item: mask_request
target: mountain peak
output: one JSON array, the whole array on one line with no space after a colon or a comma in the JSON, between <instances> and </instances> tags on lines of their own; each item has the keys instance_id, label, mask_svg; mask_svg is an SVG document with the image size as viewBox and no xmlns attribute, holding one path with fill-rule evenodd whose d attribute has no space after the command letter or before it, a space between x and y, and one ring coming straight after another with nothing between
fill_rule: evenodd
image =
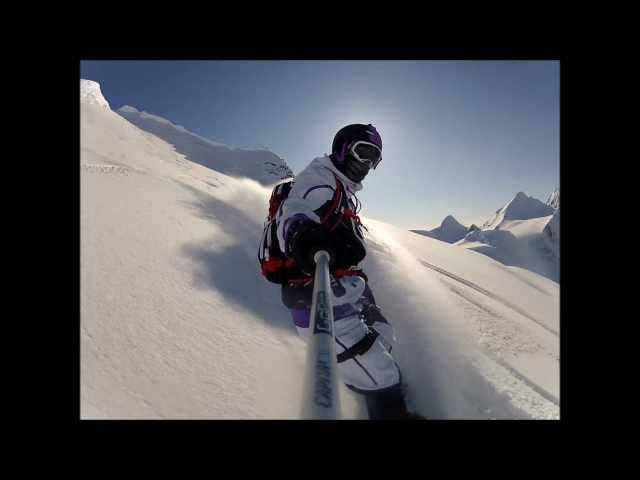
<instances>
[{"instance_id":1,"label":"mountain peak","mask_svg":"<svg viewBox=\"0 0 640 480\"><path fill-rule=\"evenodd\" d=\"M129 105L124 105L116 110L119 113L140 113L140 111L134 107Z\"/></svg>"},{"instance_id":2,"label":"mountain peak","mask_svg":"<svg viewBox=\"0 0 640 480\"><path fill-rule=\"evenodd\" d=\"M533 197L528 197L524 192L520 191L521 192L518 192L514 198L514 200L518 200L521 201L526 200Z\"/></svg>"},{"instance_id":3,"label":"mountain peak","mask_svg":"<svg viewBox=\"0 0 640 480\"><path fill-rule=\"evenodd\" d=\"M441 224L442 227L450 227L452 226L457 227L462 225L451 215L447 215L443 220Z\"/></svg>"},{"instance_id":4,"label":"mountain peak","mask_svg":"<svg viewBox=\"0 0 640 480\"><path fill-rule=\"evenodd\" d=\"M104 97L101 91L100 84L97 82L91 80L81 79L80 82L80 97L81 103L97 105L110 110L110 105Z\"/></svg>"},{"instance_id":5,"label":"mountain peak","mask_svg":"<svg viewBox=\"0 0 640 480\"><path fill-rule=\"evenodd\" d=\"M514 220L525 220L552 215L556 211L552 207L533 197L529 197L523 192L518 192L511 201L497 211L493 218L483 224L483 229L497 229L503 221Z\"/></svg>"},{"instance_id":6,"label":"mountain peak","mask_svg":"<svg viewBox=\"0 0 640 480\"><path fill-rule=\"evenodd\" d=\"M432 238L449 243L454 243L463 238L467 232L467 228L461 224L451 215L447 215L442 222L440 226L429 231L421 230L411 230L413 231Z\"/></svg>"}]
</instances>

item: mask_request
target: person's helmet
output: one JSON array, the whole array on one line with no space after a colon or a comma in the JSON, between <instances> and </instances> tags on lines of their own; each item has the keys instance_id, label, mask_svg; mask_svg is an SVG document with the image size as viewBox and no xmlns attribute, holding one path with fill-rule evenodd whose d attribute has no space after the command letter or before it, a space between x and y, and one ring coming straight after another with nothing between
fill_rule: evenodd
<instances>
[{"instance_id":1,"label":"person's helmet","mask_svg":"<svg viewBox=\"0 0 640 480\"><path fill-rule=\"evenodd\" d=\"M371 168L375 169L382 159L382 141L380 135L375 128L370 124L366 125L362 124L352 124L344 127L337 132L333 141L331 158L336 168L353 181L358 182L362 181Z\"/></svg>"}]
</instances>

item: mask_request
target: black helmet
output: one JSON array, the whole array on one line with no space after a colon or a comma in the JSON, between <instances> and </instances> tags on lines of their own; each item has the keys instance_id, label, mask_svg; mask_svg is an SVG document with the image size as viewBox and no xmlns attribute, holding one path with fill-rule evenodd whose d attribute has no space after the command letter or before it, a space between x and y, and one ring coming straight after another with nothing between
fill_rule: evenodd
<instances>
[{"instance_id":1,"label":"black helmet","mask_svg":"<svg viewBox=\"0 0 640 480\"><path fill-rule=\"evenodd\" d=\"M370 124L366 125L362 124L352 124L344 127L337 132L333 141L331 159L335 166L350 179L356 182L360 182L366 175L370 168L376 168L381 159L382 143L381 137L375 128ZM360 142L358 141L367 142L360 145L356 143Z\"/></svg>"}]
</instances>

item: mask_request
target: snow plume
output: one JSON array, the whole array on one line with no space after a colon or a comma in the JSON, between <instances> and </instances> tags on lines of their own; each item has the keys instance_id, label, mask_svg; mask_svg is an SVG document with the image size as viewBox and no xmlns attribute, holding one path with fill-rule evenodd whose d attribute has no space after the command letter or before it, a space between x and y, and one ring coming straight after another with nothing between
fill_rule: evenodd
<instances>
[{"instance_id":1,"label":"snow plume","mask_svg":"<svg viewBox=\"0 0 640 480\"><path fill-rule=\"evenodd\" d=\"M276 286L265 281L260 273L257 258L258 243L266 216L270 191L253 180L245 179L227 179L223 188L205 189L193 180L178 182L189 194L192 199L187 205L194 215L211 224L209 237L197 239L184 245L182 251L185 256L193 260L194 285L205 290L214 290L223 294L229 303L267 323L291 332L295 331L285 310L279 302L279 293Z\"/></svg>"},{"instance_id":2,"label":"snow plume","mask_svg":"<svg viewBox=\"0 0 640 480\"><path fill-rule=\"evenodd\" d=\"M501 418L528 418L527 414L510 404L508 396L499 392L483 377L474 360L480 356L479 350L463 321L464 313L459 304L453 302L450 290L435 277L435 273L425 268L418 257L404 246L392 239L397 236L396 228L367 218L365 222L372 236L367 237L368 255L364 266L377 302L395 328L398 346L393 353L403 373L403 380L409 387L410 408L416 408L429 418Z\"/></svg>"}]
</instances>

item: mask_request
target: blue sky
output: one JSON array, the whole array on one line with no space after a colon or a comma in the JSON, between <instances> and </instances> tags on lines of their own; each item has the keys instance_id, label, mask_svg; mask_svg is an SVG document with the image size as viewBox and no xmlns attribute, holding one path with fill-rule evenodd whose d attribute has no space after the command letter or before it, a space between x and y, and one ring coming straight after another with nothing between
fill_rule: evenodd
<instances>
[{"instance_id":1,"label":"blue sky","mask_svg":"<svg viewBox=\"0 0 640 480\"><path fill-rule=\"evenodd\" d=\"M359 198L364 202L362 214L406 228L434 228L450 213L465 225L482 222L520 191L545 201L549 193L559 185L559 61L82 61L80 77L100 82L102 91L114 110L127 104L165 118L211 140L237 146L265 146L286 160L296 174L315 157L329 152L335 131L348 123L373 123L383 138L383 160L378 169L368 175Z\"/></svg>"}]
</instances>

